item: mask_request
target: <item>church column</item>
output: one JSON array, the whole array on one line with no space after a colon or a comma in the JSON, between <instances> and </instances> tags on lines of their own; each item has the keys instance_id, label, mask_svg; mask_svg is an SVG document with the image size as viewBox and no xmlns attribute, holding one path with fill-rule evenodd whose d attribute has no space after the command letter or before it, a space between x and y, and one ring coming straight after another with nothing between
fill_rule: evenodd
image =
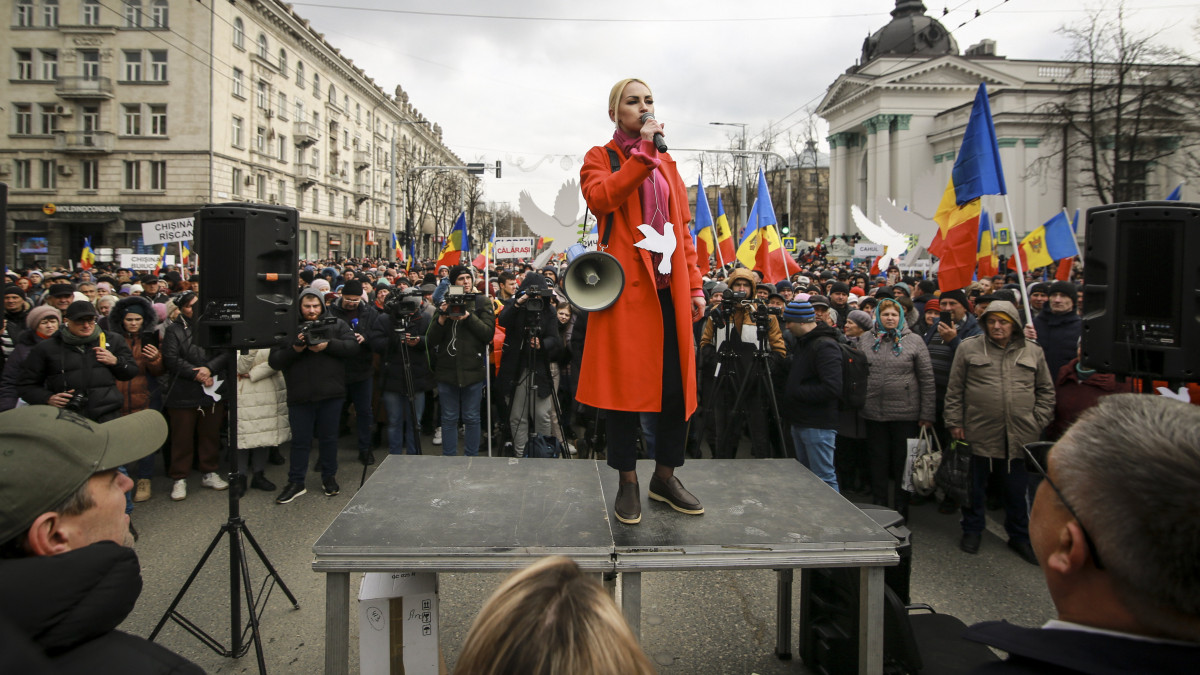
<instances>
[{"instance_id":1,"label":"church column","mask_svg":"<svg viewBox=\"0 0 1200 675\"><path fill-rule=\"evenodd\" d=\"M828 185L829 187L828 234L842 234L845 230L845 223L848 207L845 202L847 191L845 183L847 174L846 167L846 138L844 133L834 133L827 138L831 149Z\"/></svg>"},{"instance_id":2,"label":"church column","mask_svg":"<svg viewBox=\"0 0 1200 675\"><path fill-rule=\"evenodd\" d=\"M894 115L877 115L876 120L876 141L878 168L876 172L876 179L870 201L872 205L872 218L877 218L879 213L878 204L880 200L889 198L893 194L891 183L891 166L892 162L891 151L891 125Z\"/></svg>"},{"instance_id":3,"label":"church column","mask_svg":"<svg viewBox=\"0 0 1200 675\"><path fill-rule=\"evenodd\" d=\"M914 167L918 166L913 160L914 149L913 144L909 142L909 131L912 115L906 114L893 115L895 128L891 135L893 153L892 158L894 170L893 181L893 189L890 196L897 201L898 205L902 208L907 205L911 207L913 199L913 181Z\"/></svg>"},{"instance_id":4,"label":"church column","mask_svg":"<svg viewBox=\"0 0 1200 675\"><path fill-rule=\"evenodd\" d=\"M880 172L880 137L877 126L880 117L876 116L862 122L867 134L867 174L866 179L867 187L865 204L859 206L870 220L874 221L877 216L875 205L875 196L878 192Z\"/></svg>"}]
</instances>

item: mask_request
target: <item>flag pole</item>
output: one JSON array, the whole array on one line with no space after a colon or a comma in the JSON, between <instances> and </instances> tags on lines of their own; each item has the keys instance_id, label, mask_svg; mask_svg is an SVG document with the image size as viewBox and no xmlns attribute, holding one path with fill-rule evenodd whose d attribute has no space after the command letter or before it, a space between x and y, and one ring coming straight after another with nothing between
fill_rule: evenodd
<instances>
[{"instance_id":1,"label":"flag pole","mask_svg":"<svg viewBox=\"0 0 1200 675\"><path fill-rule=\"evenodd\" d=\"M1029 305L1029 297L1025 280L1023 266L1020 255L1020 246L1016 238L1015 220L1011 217L1013 213L1007 192L1004 196L1005 208L1010 220L1010 225L1011 231L1010 235L1011 243L1014 249L1014 255L1016 262L1018 274L1018 281L1021 287L1022 295L1022 304L1027 321L1027 326L1032 326L1033 322L1032 314Z\"/></svg>"},{"instance_id":2,"label":"flag pole","mask_svg":"<svg viewBox=\"0 0 1200 675\"><path fill-rule=\"evenodd\" d=\"M487 428L488 456L492 458L492 431L493 427L492 420L492 411L491 382L493 374L490 360L491 350L485 348L485 372L487 385ZM485 247L485 265L484 272L485 284L484 291L488 296L488 301L491 302L489 272L491 257L494 253L494 240L496 236L495 215L493 211L492 216L493 229L492 236L493 246Z\"/></svg>"}]
</instances>

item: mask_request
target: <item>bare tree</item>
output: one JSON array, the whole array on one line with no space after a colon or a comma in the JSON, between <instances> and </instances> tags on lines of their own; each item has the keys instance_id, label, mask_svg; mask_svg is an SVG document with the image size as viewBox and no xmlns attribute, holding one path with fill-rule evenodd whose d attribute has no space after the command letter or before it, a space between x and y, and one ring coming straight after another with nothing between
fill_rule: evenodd
<instances>
[{"instance_id":1,"label":"bare tree","mask_svg":"<svg viewBox=\"0 0 1200 675\"><path fill-rule=\"evenodd\" d=\"M1072 40L1068 58L1071 70L1060 95L1035 111L1049 124L1048 139L1055 153L1037 161L1063 167L1064 181L1073 175L1084 192L1105 203L1147 199L1148 172L1157 163L1171 159L1185 176L1196 173L1198 166L1196 154L1200 99L1200 70L1181 52L1155 44L1156 33L1137 33L1128 29L1123 2L1113 9L1092 10L1081 23L1060 28L1059 32ZM1044 173L1048 167L1035 164L1030 171Z\"/></svg>"}]
</instances>

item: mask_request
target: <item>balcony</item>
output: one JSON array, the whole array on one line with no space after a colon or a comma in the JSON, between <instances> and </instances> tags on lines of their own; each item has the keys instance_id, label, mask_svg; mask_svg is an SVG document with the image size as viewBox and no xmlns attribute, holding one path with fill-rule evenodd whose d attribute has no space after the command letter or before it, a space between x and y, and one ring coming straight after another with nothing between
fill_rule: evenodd
<instances>
[{"instance_id":1,"label":"balcony","mask_svg":"<svg viewBox=\"0 0 1200 675\"><path fill-rule=\"evenodd\" d=\"M319 169L314 165L306 163L298 163L296 166L296 177L301 186L305 186L314 184L319 181Z\"/></svg>"},{"instance_id":2,"label":"balcony","mask_svg":"<svg viewBox=\"0 0 1200 675\"><path fill-rule=\"evenodd\" d=\"M87 78L80 76L63 76L56 79L56 95L64 99L77 99L84 100L107 99L113 98L113 84L111 78L104 77L92 78Z\"/></svg>"},{"instance_id":3,"label":"balcony","mask_svg":"<svg viewBox=\"0 0 1200 675\"><path fill-rule=\"evenodd\" d=\"M100 154L111 153L114 148L115 136L112 132L94 131L70 131L55 133L55 152L83 154Z\"/></svg>"},{"instance_id":4,"label":"balcony","mask_svg":"<svg viewBox=\"0 0 1200 675\"><path fill-rule=\"evenodd\" d=\"M365 181L356 181L354 188L354 195L355 203L359 204L370 198L370 185Z\"/></svg>"},{"instance_id":5,"label":"balcony","mask_svg":"<svg viewBox=\"0 0 1200 675\"><path fill-rule=\"evenodd\" d=\"M293 138L297 147L306 147L316 142L320 139L320 135L319 130L316 125L302 121L296 121L293 127Z\"/></svg>"},{"instance_id":6,"label":"balcony","mask_svg":"<svg viewBox=\"0 0 1200 675\"><path fill-rule=\"evenodd\" d=\"M353 161L355 170L358 171L365 169L370 166L371 160L371 153L368 151L355 150Z\"/></svg>"}]
</instances>

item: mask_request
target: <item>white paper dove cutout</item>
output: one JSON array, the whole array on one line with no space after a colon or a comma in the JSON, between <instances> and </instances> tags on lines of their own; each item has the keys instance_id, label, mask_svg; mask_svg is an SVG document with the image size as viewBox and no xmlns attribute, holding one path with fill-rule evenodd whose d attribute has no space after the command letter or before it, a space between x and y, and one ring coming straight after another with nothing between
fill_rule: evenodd
<instances>
[{"instance_id":1,"label":"white paper dove cutout","mask_svg":"<svg viewBox=\"0 0 1200 675\"><path fill-rule=\"evenodd\" d=\"M554 239L547 249L551 256L563 252L576 241L578 225L582 220L580 209L581 192L576 180L568 180L560 188L555 201L553 214L548 214L541 210L527 191L522 191L519 196L519 211L531 231L541 237Z\"/></svg>"},{"instance_id":2,"label":"white paper dove cutout","mask_svg":"<svg viewBox=\"0 0 1200 675\"><path fill-rule=\"evenodd\" d=\"M893 259L900 255L906 250L908 243L907 237L902 233L898 232L881 219L879 224L873 223L855 204L851 208L852 221L866 239L874 243L885 245L885 252L879 261L879 269L886 269Z\"/></svg>"},{"instance_id":3,"label":"white paper dove cutout","mask_svg":"<svg viewBox=\"0 0 1200 675\"><path fill-rule=\"evenodd\" d=\"M1186 387L1179 388L1178 392L1172 392L1168 387L1159 387L1155 390L1162 396L1167 398L1181 401L1186 403L1190 403L1190 395Z\"/></svg>"},{"instance_id":4,"label":"white paper dove cutout","mask_svg":"<svg viewBox=\"0 0 1200 675\"><path fill-rule=\"evenodd\" d=\"M205 393L212 398L214 402L218 402L223 398L217 391L224 381L219 378L214 376L212 386L203 386L202 388Z\"/></svg>"},{"instance_id":5,"label":"white paper dove cutout","mask_svg":"<svg viewBox=\"0 0 1200 675\"><path fill-rule=\"evenodd\" d=\"M639 225L637 229L644 235L644 239L633 244L637 247L662 254L662 258L658 266L658 272L665 275L671 273L671 257L677 245L673 225L668 222L664 224L664 231L661 235L651 226L647 224Z\"/></svg>"}]
</instances>

